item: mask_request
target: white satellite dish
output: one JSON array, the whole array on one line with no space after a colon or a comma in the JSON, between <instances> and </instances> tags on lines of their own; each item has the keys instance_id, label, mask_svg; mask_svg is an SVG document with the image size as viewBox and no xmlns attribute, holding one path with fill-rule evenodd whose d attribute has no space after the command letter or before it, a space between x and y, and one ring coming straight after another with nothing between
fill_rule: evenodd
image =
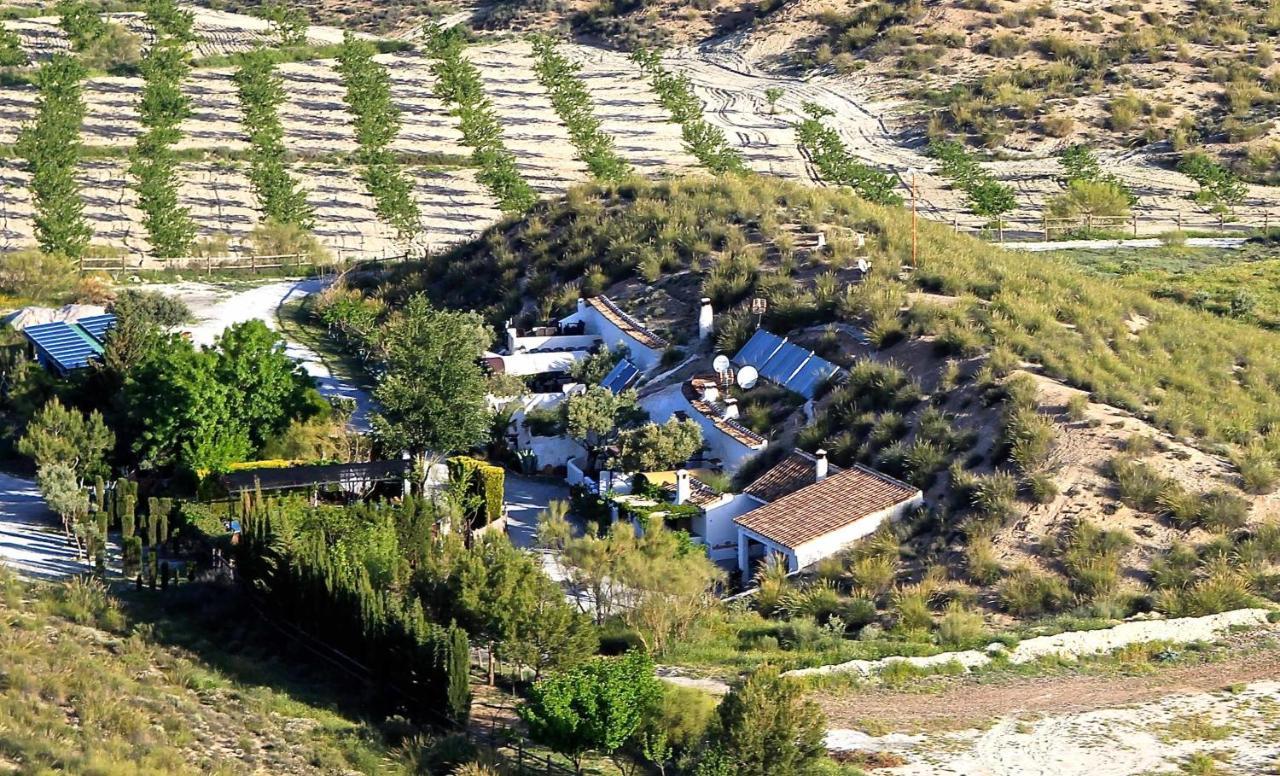
<instances>
[{"instance_id":1,"label":"white satellite dish","mask_svg":"<svg viewBox=\"0 0 1280 776\"><path fill-rule=\"evenodd\" d=\"M744 366L738 372L736 378L737 385L744 390L749 390L755 386L759 378L758 370L754 367L750 366Z\"/></svg>"},{"instance_id":2,"label":"white satellite dish","mask_svg":"<svg viewBox=\"0 0 1280 776\"><path fill-rule=\"evenodd\" d=\"M722 374L728 371L730 366L730 360L726 355L720 354L713 359L713 368L717 373Z\"/></svg>"}]
</instances>

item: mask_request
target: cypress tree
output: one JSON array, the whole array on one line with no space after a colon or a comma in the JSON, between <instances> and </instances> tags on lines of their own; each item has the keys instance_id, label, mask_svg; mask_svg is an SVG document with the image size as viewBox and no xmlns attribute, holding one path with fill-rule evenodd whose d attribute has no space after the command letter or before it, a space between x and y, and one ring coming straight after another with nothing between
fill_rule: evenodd
<instances>
[{"instance_id":1,"label":"cypress tree","mask_svg":"<svg viewBox=\"0 0 1280 776\"><path fill-rule=\"evenodd\" d=\"M469 670L470 664L469 643L466 631L453 622L446 633L445 664L444 668L447 687L448 714L453 720L461 725L465 725L468 720L471 702L471 693L469 683Z\"/></svg>"}]
</instances>

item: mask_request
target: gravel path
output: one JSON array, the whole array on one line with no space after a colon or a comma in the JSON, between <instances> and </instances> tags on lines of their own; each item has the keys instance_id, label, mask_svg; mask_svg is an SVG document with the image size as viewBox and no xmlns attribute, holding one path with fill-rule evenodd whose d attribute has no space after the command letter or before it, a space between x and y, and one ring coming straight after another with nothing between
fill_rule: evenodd
<instances>
[{"instance_id":1,"label":"gravel path","mask_svg":"<svg viewBox=\"0 0 1280 776\"><path fill-rule=\"evenodd\" d=\"M64 535L57 517L48 509L40 495L35 482L0 473L0 561L16 570L21 576L51 581L91 570L89 565L77 559L74 545Z\"/></svg>"}]
</instances>

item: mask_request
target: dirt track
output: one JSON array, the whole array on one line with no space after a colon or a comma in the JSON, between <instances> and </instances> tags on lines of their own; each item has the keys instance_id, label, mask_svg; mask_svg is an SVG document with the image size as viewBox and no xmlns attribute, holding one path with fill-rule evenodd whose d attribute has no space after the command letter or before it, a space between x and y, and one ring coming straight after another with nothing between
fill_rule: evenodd
<instances>
[{"instance_id":1,"label":"dirt track","mask_svg":"<svg viewBox=\"0 0 1280 776\"><path fill-rule=\"evenodd\" d=\"M978 676L943 680L947 684L941 692L876 690L818 693L814 696L827 714L831 728L853 727L873 721L874 726L899 731L928 730L954 730L985 726L996 718L1048 713L1069 714L1149 702L1172 695L1215 692L1231 685L1280 678L1280 643L1276 643L1274 629L1261 634L1234 638L1231 643L1236 655L1217 662L1173 665L1146 675L1125 676L1117 674L995 678Z\"/></svg>"}]
</instances>

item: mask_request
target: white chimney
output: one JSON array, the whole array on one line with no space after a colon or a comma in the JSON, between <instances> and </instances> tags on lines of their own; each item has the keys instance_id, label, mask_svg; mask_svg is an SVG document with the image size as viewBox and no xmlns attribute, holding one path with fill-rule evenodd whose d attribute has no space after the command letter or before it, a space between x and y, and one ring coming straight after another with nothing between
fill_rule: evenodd
<instances>
[{"instance_id":1,"label":"white chimney","mask_svg":"<svg viewBox=\"0 0 1280 776\"><path fill-rule=\"evenodd\" d=\"M704 401L711 402L716 402L719 398L719 388L714 383L708 382L701 383L701 397Z\"/></svg>"},{"instance_id":2,"label":"white chimney","mask_svg":"<svg viewBox=\"0 0 1280 776\"><path fill-rule=\"evenodd\" d=\"M585 310L587 306L587 302L585 298L580 297L577 301L577 312L581 313Z\"/></svg>"},{"instance_id":3,"label":"white chimney","mask_svg":"<svg viewBox=\"0 0 1280 776\"><path fill-rule=\"evenodd\" d=\"M727 398L724 402L724 409L723 416L727 419L736 419L739 417L738 404L737 400L733 398Z\"/></svg>"},{"instance_id":4,"label":"white chimney","mask_svg":"<svg viewBox=\"0 0 1280 776\"><path fill-rule=\"evenodd\" d=\"M689 472L685 469L678 469L676 473L675 504L680 505L687 503L691 496L691 485Z\"/></svg>"},{"instance_id":5,"label":"white chimney","mask_svg":"<svg viewBox=\"0 0 1280 776\"><path fill-rule=\"evenodd\" d=\"M713 332L713 310L710 298L703 297L701 300L698 322L698 332L700 340L705 341L709 339Z\"/></svg>"},{"instance_id":6,"label":"white chimney","mask_svg":"<svg viewBox=\"0 0 1280 776\"><path fill-rule=\"evenodd\" d=\"M826 478L828 474L828 465L827 450L821 449L815 452L815 481L820 482Z\"/></svg>"}]
</instances>

